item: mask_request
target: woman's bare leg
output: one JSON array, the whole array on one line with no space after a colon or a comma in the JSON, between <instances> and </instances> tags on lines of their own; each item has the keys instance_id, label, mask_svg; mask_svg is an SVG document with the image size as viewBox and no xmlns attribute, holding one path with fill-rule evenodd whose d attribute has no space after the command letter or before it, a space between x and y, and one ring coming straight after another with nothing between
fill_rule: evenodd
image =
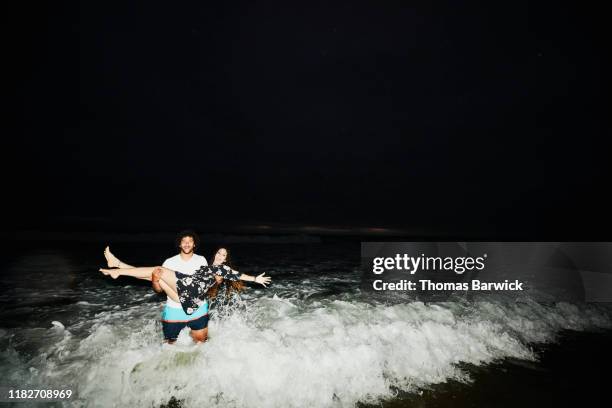
<instances>
[{"instance_id":1,"label":"woman's bare leg","mask_svg":"<svg viewBox=\"0 0 612 408\"><path fill-rule=\"evenodd\" d=\"M178 293L170 288L170 286L160 279L159 283L161 288L165 292L167 296L176 302L180 303L179 296L178 298Z\"/></svg>"},{"instance_id":2,"label":"woman's bare leg","mask_svg":"<svg viewBox=\"0 0 612 408\"><path fill-rule=\"evenodd\" d=\"M111 268L134 268L134 266L129 265L119 260L115 255L110 252L110 250L109 246L107 246L104 251L104 255L106 259L108 267Z\"/></svg>"},{"instance_id":3,"label":"woman's bare leg","mask_svg":"<svg viewBox=\"0 0 612 408\"><path fill-rule=\"evenodd\" d=\"M163 267L141 267L137 268L117 269L107 269L101 268L100 270L103 274L110 275L114 280L120 276L129 276L141 279L151 280L153 271L157 269L161 270L160 277L160 285L171 299L178 302L178 292L176 288L176 275L174 271ZM163 281L165 285L161 285Z\"/></svg>"},{"instance_id":4,"label":"woman's bare leg","mask_svg":"<svg viewBox=\"0 0 612 408\"><path fill-rule=\"evenodd\" d=\"M109 268L130 269L135 269L135 267L127 264L119 260L115 255L111 253L109 246L107 246L104 251L104 255L106 259ZM165 293L173 300L179 302L178 295L177 291L164 281L162 279L161 270L160 274L155 278L160 280L159 281L160 286ZM141 279L148 280L152 280L152 274L144 274L135 277ZM121 274L117 274L112 271L104 271L100 270L105 274L110 275L115 279ZM176 280L174 278L174 283Z\"/></svg>"}]
</instances>

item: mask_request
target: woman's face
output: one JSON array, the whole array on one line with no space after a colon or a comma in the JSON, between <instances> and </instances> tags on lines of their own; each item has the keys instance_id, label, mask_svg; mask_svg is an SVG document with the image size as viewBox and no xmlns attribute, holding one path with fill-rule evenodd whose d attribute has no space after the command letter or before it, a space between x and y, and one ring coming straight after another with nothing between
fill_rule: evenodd
<instances>
[{"instance_id":1,"label":"woman's face","mask_svg":"<svg viewBox=\"0 0 612 408\"><path fill-rule=\"evenodd\" d=\"M214 263L218 265L225 263L227 258L227 251L225 248L221 248L215 253Z\"/></svg>"}]
</instances>

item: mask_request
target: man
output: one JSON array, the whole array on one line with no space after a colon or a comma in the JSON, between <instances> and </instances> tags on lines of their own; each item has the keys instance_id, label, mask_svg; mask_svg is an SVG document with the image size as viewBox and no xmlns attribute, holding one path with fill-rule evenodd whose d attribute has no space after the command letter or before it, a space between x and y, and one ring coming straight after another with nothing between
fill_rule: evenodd
<instances>
[{"instance_id":1,"label":"man","mask_svg":"<svg viewBox=\"0 0 612 408\"><path fill-rule=\"evenodd\" d=\"M194 314L190 315L186 314L179 303L168 298L162 312L162 325L164 336L164 341L170 344L175 343L181 330L185 327L189 327L191 336L194 342L202 342L206 341L208 333L208 302L201 306ZM163 266L174 271L189 275L193 274L202 266L208 266L205 257L194 253L194 250L199 247L199 238L195 232L191 231L183 231L177 235L176 243L180 252L176 256L166 259ZM162 285L158 277L153 276L152 283L154 290L159 293L163 292Z\"/></svg>"}]
</instances>

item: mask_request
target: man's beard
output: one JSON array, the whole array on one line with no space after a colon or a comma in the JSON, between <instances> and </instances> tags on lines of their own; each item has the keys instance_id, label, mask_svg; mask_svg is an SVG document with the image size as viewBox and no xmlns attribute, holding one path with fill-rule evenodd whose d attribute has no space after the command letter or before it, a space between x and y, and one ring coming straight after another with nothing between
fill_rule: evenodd
<instances>
[{"instance_id":1,"label":"man's beard","mask_svg":"<svg viewBox=\"0 0 612 408\"><path fill-rule=\"evenodd\" d=\"M188 252L186 251L182 248L181 247L181 252L184 254L189 254L194 252L194 248L191 248Z\"/></svg>"}]
</instances>

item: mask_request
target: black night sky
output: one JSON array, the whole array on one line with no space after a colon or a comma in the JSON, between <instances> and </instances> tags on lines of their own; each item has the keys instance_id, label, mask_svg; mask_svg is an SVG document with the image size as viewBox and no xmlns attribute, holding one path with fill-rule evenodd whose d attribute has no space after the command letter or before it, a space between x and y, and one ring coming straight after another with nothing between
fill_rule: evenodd
<instances>
[{"instance_id":1,"label":"black night sky","mask_svg":"<svg viewBox=\"0 0 612 408\"><path fill-rule=\"evenodd\" d=\"M610 240L611 234L608 136L610 131L608 43L603 10L558 2L404 2L190 2L107 4L56 2L34 7L23 3L5 11L4 62L9 92L8 118L4 123L4 223L12 230L75 230L92 225L109 229L179 229L185 225L223 230L248 225L345 228L350 229L387 228L409 236Z\"/></svg>"}]
</instances>

